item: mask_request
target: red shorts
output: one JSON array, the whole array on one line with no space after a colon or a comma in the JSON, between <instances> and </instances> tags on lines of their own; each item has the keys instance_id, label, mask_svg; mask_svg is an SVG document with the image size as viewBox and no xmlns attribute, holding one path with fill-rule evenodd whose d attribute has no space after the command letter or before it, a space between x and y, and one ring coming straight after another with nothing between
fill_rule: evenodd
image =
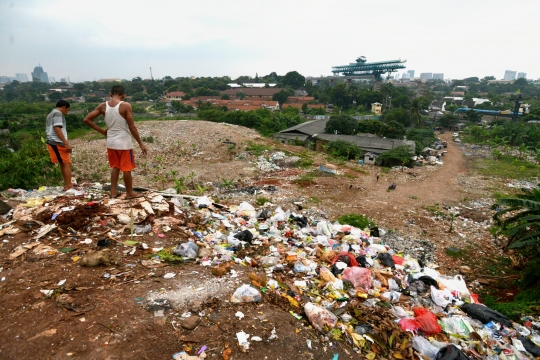
<instances>
[{"instance_id":1,"label":"red shorts","mask_svg":"<svg viewBox=\"0 0 540 360\"><path fill-rule=\"evenodd\" d=\"M129 150L118 150L107 148L108 154L108 158L109 164L111 168L118 168L123 172L127 172L132 170L136 167L134 159L133 149Z\"/></svg>"},{"instance_id":2,"label":"red shorts","mask_svg":"<svg viewBox=\"0 0 540 360\"><path fill-rule=\"evenodd\" d=\"M50 158L52 163L71 163L70 156L70 155L66 150L65 146L61 145L51 145L49 144L47 145L50 156Z\"/></svg>"}]
</instances>

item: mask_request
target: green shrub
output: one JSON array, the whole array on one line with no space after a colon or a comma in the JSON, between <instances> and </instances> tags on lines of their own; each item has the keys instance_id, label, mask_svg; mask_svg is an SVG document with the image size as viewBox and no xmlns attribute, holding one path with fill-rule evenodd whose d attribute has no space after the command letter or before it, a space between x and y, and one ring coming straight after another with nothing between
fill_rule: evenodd
<instances>
[{"instance_id":1,"label":"green shrub","mask_svg":"<svg viewBox=\"0 0 540 360\"><path fill-rule=\"evenodd\" d=\"M368 218L361 214L348 214L341 216L337 219L340 224L346 224L362 229L374 227L376 225L374 221Z\"/></svg>"},{"instance_id":2,"label":"green shrub","mask_svg":"<svg viewBox=\"0 0 540 360\"><path fill-rule=\"evenodd\" d=\"M335 141L331 141L326 145L327 153L335 157L345 159L347 160L352 159L357 159L361 157L363 152L361 148L355 145L345 141L341 140L337 140Z\"/></svg>"},{"instance_id":3,"label":"green shrub","mask_svg":"<svg viewBox=\"0 0 540 360\"><path fill-rule=\"evenodd\" d=\"M3 153L7 156L0 156L0 190L11 188L21 188L26 189L37 188L44 185L58 184L62 179L61 173L59 167L51 163L44 139L34 135L32 140L25 143L19 151L13 153L9 152Z\"/></svg>"}]
</instances>

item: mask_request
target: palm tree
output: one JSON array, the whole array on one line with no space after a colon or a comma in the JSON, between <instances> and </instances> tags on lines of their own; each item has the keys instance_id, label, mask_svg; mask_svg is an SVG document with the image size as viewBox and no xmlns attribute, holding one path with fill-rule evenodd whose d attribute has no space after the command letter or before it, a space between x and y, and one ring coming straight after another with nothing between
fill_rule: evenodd
<instances>
[{"instance_id":1,"label":"palm tree","mask_svg":"<svg viewBox=\"0 0 540 360\"><path fill-rule=\"evenodd\" d=\"M514 248L532 245L540 245L540 189L537 188L532 190L523 189L524 193L519 195L515 198L503 198L498 200L498 206L504 207L495 213L494 218L501 227L501 233L509 238L505 248ZM519 213L503 219L502 216L506 214L515 212Z\"/></svg>"},{"instance_id":2,"label":"palm tree","mask_svg":"<svg viewBox=\"0 0 540 360\"><path fill-rule=\"evenodd\" d=\"M421 99L417 97L412 100L411 105L409 111L413 120L417 127L420 127L422 123L422 117L421 113L422 107Z\"/></svg>"}]
</instances>

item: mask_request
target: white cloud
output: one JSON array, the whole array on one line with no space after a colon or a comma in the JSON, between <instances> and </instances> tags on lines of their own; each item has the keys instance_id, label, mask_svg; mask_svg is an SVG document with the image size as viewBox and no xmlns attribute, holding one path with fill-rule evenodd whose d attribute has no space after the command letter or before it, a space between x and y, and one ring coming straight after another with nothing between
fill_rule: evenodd
<instances>
[{"instance_id":1,"label":"white cloud","mask_svg":"<svg viewBox=\"0 0 540 360\"><path fill-rule=\"evenodd\" d=\"M360 54L372 61L407 59L407 67L418 72L443 72L452 78L493 75L499 79L507 68L527 72L531 78L540 76L537 66L540 56L534 45L540 31L526 16L539 12L540 4L535 0L519 0L512 3L500 0L485 1L479 0L382 0L369 2L354 0L325 1L321 0L276 0L272 2L237 0L230 2L219 0L181 1L167 0L150 1L133 0L129 1L79 0L18 1L0 0L0 38L5 40L0 57L1 68L7 75L26 71L41 62L46 70L58 77L68 75L77 78L124 77L144 76L151 65L163 76L214 76L264 75L274 71L283 74L294 69L305 75L331 74L331 66L353 62Z\"/></svg>"}]
</instances>

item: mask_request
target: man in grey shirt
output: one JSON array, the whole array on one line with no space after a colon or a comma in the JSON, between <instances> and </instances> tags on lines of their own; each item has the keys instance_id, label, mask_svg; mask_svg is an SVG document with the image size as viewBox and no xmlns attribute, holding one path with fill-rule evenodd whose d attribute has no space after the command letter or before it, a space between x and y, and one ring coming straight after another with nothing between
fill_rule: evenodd
<instances>
[{"instance_id":1,"label":"man in grey shirt","mask_svg":"<svg viewBox=\"0 0 540 360\"><path fill-rule=\"evenodd\" d=\"M67 139L66 121L64 116L70 111L70 104L65 100L59 100L56 104L56 109L52 110L49 114L46 119L47 146L49 151L51 162L59 164L64 181L64 191L74 187L71 180L71 162L70 155L72 151L72 148Z\"/></svg>"}]
</instances>

